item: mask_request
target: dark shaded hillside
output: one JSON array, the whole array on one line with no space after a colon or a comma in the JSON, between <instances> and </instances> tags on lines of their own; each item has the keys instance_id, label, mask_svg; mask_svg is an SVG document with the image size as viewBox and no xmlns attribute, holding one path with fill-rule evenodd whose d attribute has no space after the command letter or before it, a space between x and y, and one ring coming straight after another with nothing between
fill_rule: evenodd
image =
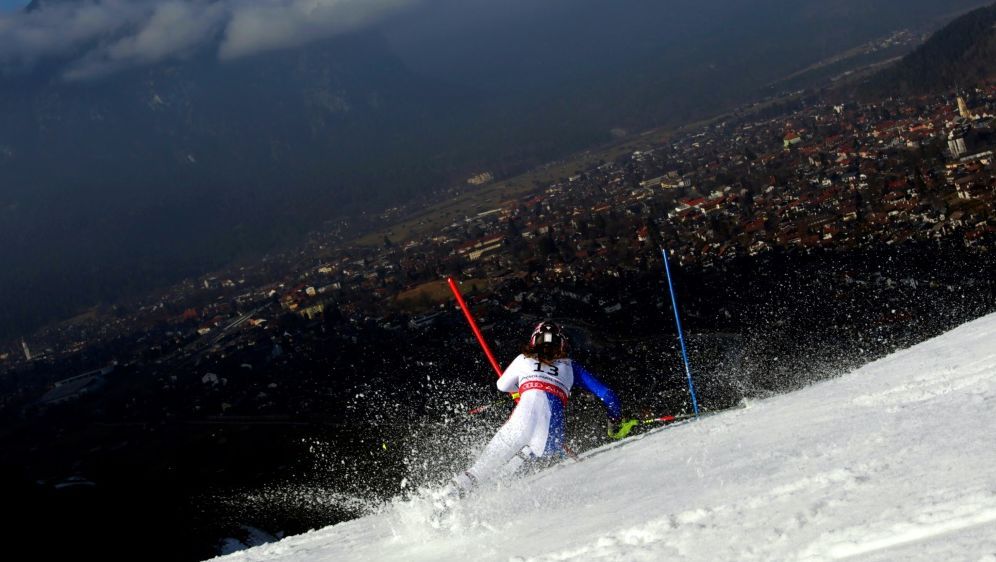
<instances>
[{"instance_id":1,"label":"dark shaded hillside","mask_svg":"<svg viewBox=\"0 0 996 562\"><path fill-rule=\"evenodd\" d=\"M338 38L306 49L278 52L222 65L207 55L188 61L132 71L98 81L66 83L41 71L0 81L0 261L14 266L0 269L0 332L22 330L47 318L71 313L79 304L104 300L217 267L230 260L294 241L323 220L385 205L431 188L453 165L443 132L453 130L450 114L473 100L473 94L426 80L407 71L375 33Z\"/></svg>"},{"instance_id":2,"label":"dark shaded hillside","mask_svg":"<svg viewBox=\"0 0 996 562\"><path fill-rule=\"evenodd\" d=\"M927 42L894 66L873 77L858 89L861 94L868 97L880 97L892 95L919 95L949 90L961 87L968 87L996 76L996 5L973 11L959 18L933 35Z\"/></svg>"}]
</instances>

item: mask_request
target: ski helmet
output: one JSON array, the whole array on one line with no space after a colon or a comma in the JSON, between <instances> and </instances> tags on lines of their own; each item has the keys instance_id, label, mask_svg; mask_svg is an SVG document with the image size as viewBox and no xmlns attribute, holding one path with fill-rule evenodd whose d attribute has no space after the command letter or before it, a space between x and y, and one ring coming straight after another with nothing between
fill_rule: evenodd
<instances>
[{"instance_id":1,"label":"ski helmet","mask_svg":"<svg viewBox=\"0 0 996 562\"><path fill-rule=\"evenodd\" d=\"M560 351L566 351L568 339L562 327L551 321L545 321L538 324L535 328L530 339L530 346L534 348L541 346L559 347Z\"/></svg>"}]
</instances>

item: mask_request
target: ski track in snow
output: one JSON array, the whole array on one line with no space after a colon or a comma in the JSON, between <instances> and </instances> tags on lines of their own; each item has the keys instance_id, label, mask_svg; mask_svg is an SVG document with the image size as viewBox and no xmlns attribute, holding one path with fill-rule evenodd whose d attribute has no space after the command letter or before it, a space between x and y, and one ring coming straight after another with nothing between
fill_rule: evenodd
<instances>
[{"instance_id":1,"label":"ski track in snow","mask_svg":"<svg viewBox=\"0 0 996 562\"><path fill-rule=\"evenodd\" d=\"M938 338L879 360L843 377L733 411L636 438L621 447L514 482L484 488L454 508L446 528L434 529L427 521L432 508L427 500L397 501L373 515L223 557L226 562L368 560L375 561L470 560L548 561L571 560L715 560L878 561L908 560L996 562L996 314L965 325Z\"/></svg>"}]
</instances>

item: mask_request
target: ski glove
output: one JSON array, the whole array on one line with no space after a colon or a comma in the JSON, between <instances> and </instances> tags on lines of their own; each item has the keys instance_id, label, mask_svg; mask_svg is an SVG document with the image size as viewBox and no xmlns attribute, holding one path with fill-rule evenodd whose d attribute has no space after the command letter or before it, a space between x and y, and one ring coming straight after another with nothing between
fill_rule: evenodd
<instances>
[{"instance_id":1,"label":"ski glove","mask_svg":"<svg viewBox=\"0 0 996 562\"><path fill-rule=\"evenodd\" d=\"M624 418L618 421L610 420L608 424L607 433L610 438L618 440L627 437L632 430L632 429L640 423L638 419L632 419Z\"/></svg>"}]
</instances>

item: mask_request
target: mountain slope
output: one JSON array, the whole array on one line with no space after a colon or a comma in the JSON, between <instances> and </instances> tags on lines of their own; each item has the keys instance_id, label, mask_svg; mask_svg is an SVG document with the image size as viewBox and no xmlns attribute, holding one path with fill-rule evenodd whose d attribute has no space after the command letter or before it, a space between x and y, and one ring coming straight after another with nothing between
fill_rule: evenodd
<instances>
[{"instance_id":1,"label":"mountain slope","mask_svg":"<svg viewBox=\"0 0 996 562\"><path fill-rule=\"evenodd\" d=\"M398 501L374 515L223 557L225 561L424 560L841 560L996 560L996 392L996 315L990 315L837 379L756 403L749 408L645 435L622 447L496 489L487 487L458 506L451 529L434 529L425 522L430 509L425 500Z\"/></svg>"},{"instance_id":2,"label":"mountain slope","mask_svg":"<svg viewBox=\"0 0 996 562\"><path fill-rule=\"evenodd\" d=\"M996 4L970 12L957 19L936 33L925 43L894 66L872 77L861 89L864 94L869 96L906 95L916 95L949 91L954 88L973 86L982 81L996 77Z\"/></svg>"},{"instance_id":3,"label":"mountain slope","mask_svg":"<svg viewBox=\"0 0 996 562\"><path fill-rule=\"evenodd\" d=\"M411 8L344 33L221 62L224 30L211 28L173 51L146 59L132 57L113 74L72 81L89 62L113 63L119 49L132 54L138 42L129 25L64 49L33 51L35 43L66 41L57 7L105 5L109 17L126 6L284 6L285 2L135 2L35 0L26 14L4 16L0 23L0 240L0 287L0 337L19 335L52 319L74 315L83 306L109 301L215 268L238 256L256 257L271 248L301 240L301 233L354 211L385 208L485 170L508 174L610 139L610 132L687 122L767 93L765 85L823 59L902 27L925 25L956 10L978 5L980 0L907 0L839 0L830 9L820 0L727 0L607 3L599 0L438 0L404 3ZM294 3L328 6L369 4L361 0L329 1ZM23 54L9 61L12 40ZM45 23L31 28L29 16Z\"/></svg>"},{"instance_id":4,"label":"mountain slope","mask_svg":"<svg viewBox=\"0 0 996 562\"><path fill-rule=\"evenodd\" d=\"M333 39L304 49L266 54L222 65L209 56L133 70L98 81L66 83L47 79L41 70L34 77L0 78L0 221L0 260L13 266L0 270L0 332L25 330L49 317L69 314L82 302L105 301L216 267L233 257L255 255L261 250L294 240L323 220L426 189L436 177L421 156L439 147L437 131L447 116L431 109L441 102L460 108L462 91L411 75L375 34L357 34ZM407 142L417 133L422 139L417 151ZM372 184L392 184L392 190L370 190ZM391 127L396 135L382 134ZM71 270L73 282L64 281Z\"/></svg>"}]
</instances>

